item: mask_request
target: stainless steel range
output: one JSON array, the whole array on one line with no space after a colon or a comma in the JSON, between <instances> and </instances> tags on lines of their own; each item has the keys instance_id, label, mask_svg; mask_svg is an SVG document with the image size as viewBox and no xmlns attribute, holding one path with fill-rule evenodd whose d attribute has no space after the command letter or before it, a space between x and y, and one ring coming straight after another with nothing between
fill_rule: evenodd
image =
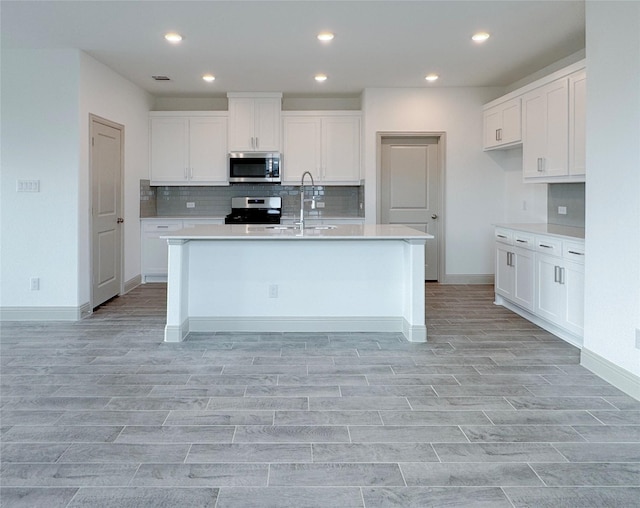
<instances>
[{"instance_id":1,"label":"stainless steel range","mask_svg":"<svg viewBox=\"0 0 640 508\"><path fill-rule=\"evenodd\" d=\"M225 224L280 224L282 209L282 197L233 197L231 203L232 208L231 213L225 217Z\"/></svg>"}]
</instances>

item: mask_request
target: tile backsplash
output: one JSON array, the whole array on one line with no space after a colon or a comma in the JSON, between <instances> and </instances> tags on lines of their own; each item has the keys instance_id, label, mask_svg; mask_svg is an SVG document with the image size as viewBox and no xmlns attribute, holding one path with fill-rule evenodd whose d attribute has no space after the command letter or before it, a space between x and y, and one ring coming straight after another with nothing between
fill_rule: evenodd
<instances>
[{"instance_id":1,"label":"tile backsplash","mask_svg":"<svg viewBox=\"0 0 640 508\"><path fill-rule=\"evenodd\" d=\"M568 226L585 227L585 183L558 183L558 184L548 184L548 223ZM559 213L560 206L566 208L566 214Z\"/></svg>"},{"instance_id":2,"label":"tile backsplash","mask_svg":"<svg viewBox=\"0 0 640 508\"><path fill-rule=\"evenodd\" d=\"M140 180L140 205L141 217L152 217L183 216L187 217L204 216L224 216L231 211L231 198L238 196L281 196L283 203L283 214L290 216L298 214L300 203L299 186L291 186L264 184L236 184L224 187L202 186L150 186L149 180ZM364 208L364 186L315 186L313 192L318 202L323 202L325 207L313 210L306 209L310 217L362 217ZM194 208L187 208L187 202L196 204ZM310 186L307 186L308 198L311 194Z\"/></svg>"}]
</instances>

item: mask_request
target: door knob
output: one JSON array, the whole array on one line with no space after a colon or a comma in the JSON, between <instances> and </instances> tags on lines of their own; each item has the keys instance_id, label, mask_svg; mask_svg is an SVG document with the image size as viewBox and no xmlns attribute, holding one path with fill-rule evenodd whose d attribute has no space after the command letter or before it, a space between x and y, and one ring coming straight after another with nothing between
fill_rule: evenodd
<instances>
[{"instance_id":1,"label":"door knob","mask_svg":"<svg viewBox=\"0 0 640 508\"><path fill-rule=\"evenodd\" d=\"M436 214L432 214L431 218L435 220L436 219L438 218L438 215Z\"/></svg>"},{"instance_id":2,"label":"door knob","mask_svg":"<svg viewBox=\"0 0 640 508\"><path fill-rule=\"evenodd\" d=\"M118 219L117 217L117 223L120 224L124 222L124 219L119 217Z\"/></svg>"}]
</instances>

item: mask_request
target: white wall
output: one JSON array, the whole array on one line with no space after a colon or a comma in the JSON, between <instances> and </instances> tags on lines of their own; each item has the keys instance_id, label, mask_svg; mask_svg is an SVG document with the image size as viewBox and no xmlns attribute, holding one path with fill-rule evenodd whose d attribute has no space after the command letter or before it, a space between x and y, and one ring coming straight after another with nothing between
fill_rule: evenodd
<instances>
[{"instance_id":1,"label":"white wall","mask_svg":"<svg viewBox=\"0 0 640 508\"><path fill-rule=\"evenodd\" d=\"M1 127L2 125L1 252L0 306L5 307L76 307L78 303L78 181L79 169L78 136L79 53L74 50L2 50ZM16 193L16 179L36 179L40 181L40 193ZM40 277L40 291L30 291L29 281L31 277Z\"/></svg>"},{"instance_id":2,"label":"white wall","mask_svg":"<svg viewBox=\"0 0 640 508\"><path fill-rule=\"evenodd\" d=\"M0 304L3 310L55 308L50 318L73 319L81 307L89 303L91 288L90 261L89 112L125 125L125 159L124 178L125 252L124 281L140 275L139 180L148 176L148 113L152 103L150 95L87 55L77 50L2 50L2 159ZM16 179L40 179L40 193L16 193ZM30 277L40 277L40 291L31 291L29 284ZM42 314L32 314L25 318L42 318Z\"/></svg>"},{"instance_id":3,"label":"white wall","mask_svg":"<svg viewBox=\"0 0 640 508\"><path fill-rule=\"evenodd\" d=\"M148 143L148 113L153 107L153 98L146 92L85 53L80 53L80 167L79 206L80 242L79 264L80 298L82 302L89 302L91 287L90 268L90 211L89 140L90 124L89 115L93 114L120 124L124 125L124 192L123 196L124 214L124 260L123 281L128 281L140 275L140 265L139 180L149 178L148 161L149 154Z\"/></svg>"},{"instance_id":4,"label":"white wall","mask_svg":"<svg viewBox=\"0 0 640 508\"><path fill-rule=\"evenodd\" d=\"M508 172L516 174L517 158L482 151L482 105L503 94L501 88L462 88L379 89L365 89L362 101L364 120L364 151L366 219L369 223L375 222L377 202L376 161L376 133L409 131L432 132L446 131L445 180L445 207L442 214L445 230L446 252L446 276L490 275L494 273L494 264L492 224L513 220L511 210L505 206L507 190L513 190L512 198L521 208L523 199L534 201L531 190L514 183L507 186ZM541 207L532 203L533 211L518 214L518 219L526 218L527 223L534 221ZM544 221L546 218L546 197L544 203Z\"/></svg>"},{"instance_id":5,"label":"white wall","mask_svg":"<svg viewBox=\"0 0 640 508\"><path fill-rule=\"evenodd\" d=\"M635 347L636 328L640 328L640 37L640 2L588 1L586 5L586 25L588 68L587 101L586 267L585 332L583 362L608 379L615 377L615 367L607 374L604 362L599 362L599 357L636 376L640 376L640 350ZM636 377L636 397L640 397L640 379Z\"/></svg>"}]
</instances>

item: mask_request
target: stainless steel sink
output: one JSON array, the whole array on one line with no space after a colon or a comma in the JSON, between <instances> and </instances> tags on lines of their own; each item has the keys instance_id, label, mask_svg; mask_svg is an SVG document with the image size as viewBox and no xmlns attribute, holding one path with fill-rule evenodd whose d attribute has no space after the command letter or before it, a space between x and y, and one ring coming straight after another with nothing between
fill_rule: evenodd
<instances>
[{"instance_id":1,"label":"stainless steel sink","mask_svg":"<svg viewBox=\"0 0 640 508\"><path fill-rule=\"evenodd\" d=\"M324 230L332 230L337 228L337 226L333 225L320 225L316 226L311 226L305 229Z\"/></svg>"},{"instance_id":2,"label":"stainless steel sink","mask_svg":"<svg viewBox=\"0 0 640 508\"><path fill-rule=\"evenodd\" d=\"M265 227L265 229L274 230L300 230L299 226L295 225L270 225ZM338 227L334 225L317 225L315 226L306 226L303 230L332 230Z\"/></svg>"}]
</instances>

